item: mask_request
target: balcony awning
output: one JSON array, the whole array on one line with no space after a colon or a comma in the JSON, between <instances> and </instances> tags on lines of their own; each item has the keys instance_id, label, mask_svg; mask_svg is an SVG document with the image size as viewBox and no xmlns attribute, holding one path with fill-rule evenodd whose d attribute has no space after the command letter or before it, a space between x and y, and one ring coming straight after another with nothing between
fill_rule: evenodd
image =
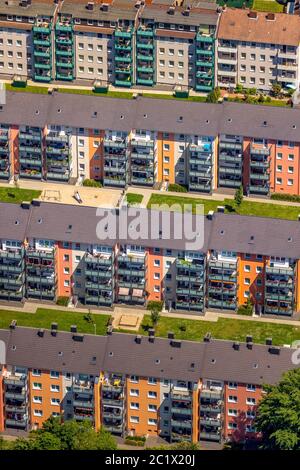
<instances>
[{"instance_id":1,"label":"balcony awning","mask_svg":"<svg viewBox=\"0 0 300 470\"><path fill-rule=\"evenodd\" d=\"M119 295L128 295L129 293L129 288L126 288L122 287L120 288L119 289Z\"/></svg>"},{"instance_id":2,"label":"balcony awning","mask_svg":"<svg viewBox=\"0 0 300 470\"><path fill-rule=\"evenodd\" d=\"M133 289L133 297L142 297L143 295L143 290L141 289Z\"/></svg>"}]
</instances>

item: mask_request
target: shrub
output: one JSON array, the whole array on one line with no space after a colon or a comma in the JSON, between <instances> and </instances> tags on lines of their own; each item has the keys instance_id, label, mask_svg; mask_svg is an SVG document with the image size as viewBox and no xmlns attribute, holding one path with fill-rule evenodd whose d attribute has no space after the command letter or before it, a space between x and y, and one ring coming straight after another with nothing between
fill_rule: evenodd
<instances>
[{"instance_id":1,"label":"shrub","mask_svg":"<svg viewBox=\"0 0 300 470\"><path fill-rule=\"evenodd\" d=\"M186 330L186 325L183 324L179 326L179 330L183 332L187 331Z\"/></svg>"},{"instance_id":2,"label":"shrub","mask_svg":"<svg viewBox=\"0 0 300 470\"><path fill-rule=\"evenodd\" d=\"M60 306L64 306L67 307L70 299L68 298L70 297L61 296L57 298L56 304Z\"/></svg>"},{"instance_id":3,"label":"shrub","mask_svg":"<svg viewBox=\"0 0 300 470\"><path fill-rule=\"evenodd\" d=\"M252 315L253 308L253 304L249 298L248 298L244 305L239 306L238 309L237 313L241 315Z\"/></svg>"},{"instance_id":4,"label":"shrub","mask_svg":"<svg viewBox=\"0 0 300 470\"><path fill-rule=\"evenodd\" d=\"M276 200L280 200L294 202L300 203L300 196L298 195L283 194L279 193L275 193L271 195L271 199Z\"/></svg>"},{"instance_id":5,"label":"shrub","mask_svg":"<svg viewBox=\"0 0 300 470\"><path fill-rule=\"evenodd\" d=\"M101 188L102 186L102 184L98 181L91 179L85 179L83 182L83 186L88 187L96 187Z\"/></svg>"},{"instance_id":6,"label":"shrub","mask_svg":"<svg viewBox=\"0 0 300 470\"><path fill-rule=\"evenodd\" d=\"M187 188L184 186L177 184L169 184L168 189L168 191L177 192L185 192L183 193L187 192Z\"/></svg>"},{"instance_id":7,"label":"shrub","mask_svg":"<svg viewBox=\"0 0 300 470\"><path fill-rule=\"evenodd\" d=\"M147 310L151 310L149 311L155 310L160 312L161 310L162 312L163 305L163 301L149 301L147 305Z\"/></svg>"},{"instance_id":8,"label":"shrub","mask_svg":"<svg viewBox=\"0 0 300 470\"><path fill-rule=\"evenodd\" d=\"M144 442L146 441L146 437L144 436L133 436L130 435L126 436L126 439L136 441L140 441Z\"/></svg>"},{"instance_id":9,"label":"shrub","mask_svg":"<svg viewBox=\"0 0 300 470\"><path fill-rule=\"evenodd\" d=\"M144 442L142 441L137 441L126 438L125 440L125 444L132 446L137 446L142 447L144 446Z\"/></svg>"}]
</instances>

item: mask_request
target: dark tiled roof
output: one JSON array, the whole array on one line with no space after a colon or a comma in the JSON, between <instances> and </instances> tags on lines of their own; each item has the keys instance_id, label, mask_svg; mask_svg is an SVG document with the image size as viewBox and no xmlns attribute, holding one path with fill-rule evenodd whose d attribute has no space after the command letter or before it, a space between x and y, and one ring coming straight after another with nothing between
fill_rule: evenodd
<instances>
[{"instance_id":1,"label":"dark tiled roof","mask_svg":"<svg viewBox=\"0 0 300 470\"><path fill-rule=\"evenodd\" d=\"M214 136L224 133L234 135L280 140L299 141L300 117L300 109L295 109L225 102L221 104L214 104L172 100L163 100L151 98L123 99L108 98L66 93L56 93L49 95L15 92L6 92L6 104L1 108L0 117L1 123L42 127L46 125L62 125L71 127L123 131L129 132L133 129L142 129L165 132Z\"/></svg>"},{"instance_id":2,"label":"dark tiled roof","mask_svg":"<svg viewBox=\"0 0 300 470\"><path fill-rule=\"evenodd\" d=\"M287 348L281 348L279 355L270 353L268 347L263 345L253 345L253 349L248 349L245 343L241 343L238 351L233 348L233 343L229 341L213 340L209 342L197 342L181 341L181 348L173 347L168 339L156 338L153 344L146 337L142 337L141 345L135 342L135 336L130 334L113 334L109 336L103 336L85 335L82 342L74 341L70 333L58 331L57 336L52 336L50 331L46 330L43 337L39 337L36 329L18 327L14 330L0 330L0 339L6 343L7 349L7 356L6 363L10 365L97 375L102 371L153 377L194 381L202 378L260 384L267 383L271 384L276 383L284 372L295 367L291 361L292 350Z\"/></svg>"},{"instance_id":3,"label":"dark tiled roof","mask_svg":"<svg viewBox=\"0 0 300 470\"><path fill-rule=\"evenodd\" d=\"M200 244L195 248L204 252L210 249L232 251L270 256L284 256L290 258L300 259L300 222L278 219L215 213L212 220L208 220L207 217L197 216L203 221L204 233L200 229ZM31 238L42 238L68 242L94 244L101 242L111 247L118 241L123 244L132 243L131 239L117 237L117 239L101 238L97 236L97 225L101 218L96 214L97 208L41 202L40 206L32 206L28 209L22 209L20 206L6 203L0 203L0 219L1 223L0 234L1 239L6 239L24 240L24 237ZM175 213L170 213L171 226L170 236L162 230L162 238L153 239L149 236L138 241L140 245L147 247L168 248L176 250L183 250L187 249L188 238L175 239L174 228L176 222ZM151 218L148 225L152 229ZM126 226L130 226L130 217ZM14 224L19 220L19 225ZM150 216L149 211L144 210ZM160 212L160 217L164 214Z\"/></svg>"}]
</instances>

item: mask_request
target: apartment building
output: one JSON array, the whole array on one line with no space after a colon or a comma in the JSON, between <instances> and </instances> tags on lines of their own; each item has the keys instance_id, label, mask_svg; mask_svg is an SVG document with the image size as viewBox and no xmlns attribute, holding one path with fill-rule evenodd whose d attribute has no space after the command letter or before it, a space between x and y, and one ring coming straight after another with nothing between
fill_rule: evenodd
<instances>
[{"instance_id":1,"label":"apartment building","mask_svg":"<svg viewBox=\"0 0 300 470\"><path fill-rule=\"evenodd\" d=\"M299 169L300 143L298 135L300 110L233 103L212 104L141 98L129 100L75 95L55 92L50 95L6 92L6 104L0 109L0 178L5 181L15 178L62 182L76 184L89 177L102 182L105 187L123 188L130 185L151 187L164 183L177 183L186 186L190 192L210 193L219 187L234 190L242 185L246 194L268 196L273 192L300 195L300 173Z\"/></svg>"},{"instance_id":2,"label":"apartment building","mask_svg":"<svg viewBox=\"0 0 300 470\"><path fill-rule=\"evenodd\" d=\"M271 91L273 83L278 82L283 88L299 90L299 47L300 43L299 18L295 16L288 17L284 14L259 12L243 9L236 9L224 8L220 18L217 34L216 57L217 66L216 79L216 84L223 88L234 88L238 83L247 88L255 88L263 92Z\"/></svg>"},{"instance_id":3,"label":"apartment building","mask_svg":"<svg viewBox=\"0 0 300 470\"><path fill-rule=\"evenodd\" d=\"M208 308L234 312L250 298L256 313L267 315L290 316L300 310L299 282L299 222L266 218L232 215L227 215L219 212L199 217L204 227L202 247L193 250L188 246L185 238L164 235L165 227L158 239L148 238L134 241L122 234L111 239L97 235L99 219L94 208L33 201L33 205L24 202L21 206L1 203L0 210L2 224L0 235L0 299L5 302L31 300L53 302L60 296L67 297L73 305L87 305L110 308L117 304L144 306L151 300L163 301L166 309L184 311L201 315ZM172 212L171 223L176 224L176 216ZM123 207L117 221L122 221ZM146 211L148 218L152 214Z\"/></svg>"},{"instance_id":4,"label":"apartment building","mask_svg":"<svg viewBox=\"0 0 300 470\"><path fill-rule=\"evenodd\" d=\"M215 3L203 3L196 1L170 0L136 1L116 0L104 2L99 0L89 2L85 0L74 1L66 0L53 3L46 0L0 1L0 42L2 46L0 50L0 73L5 77L12 77L17 74L38 81L46 82L57 81L77 81L88 84L98 81L104 86L111 84L120 87L130 87L134 85L149 86L156 85L173 89L175 85L192 88L197 91L208 92L214 88L214 41L219 12Z\"/></svg>"},{"instance_id":5,"label":"apartment building","mask_svg":"<svg viewBox=\"0 0 300 470\"><path fill-rule=\"evenodd\" d=\"M6 346L6 360L0 371L0 432L11 433L15 430L27 431L41 427L42 423L51 416L61 416L65 419L90 420L96 429L103 427L116 435L160 436L171 442L186 440L194 442L209 441L220 443L227 441L245 442L251 440L258 440L260 436L255 427L256 408L263 394L263 385L277 383L284 372L294 367L291 360L293 350L272 346L272 340L268 339L266 345L254 345L249 334L245 343L213 340L208 333L202 342L178 341L170 331L167 339L118 334L103 336L82 335L78 333L75 324L70 333L60 331L58 324L52 324L51 330L22 328L12 323L9 330L0 330L0 338Z\"/></svg>"}]
</instances>

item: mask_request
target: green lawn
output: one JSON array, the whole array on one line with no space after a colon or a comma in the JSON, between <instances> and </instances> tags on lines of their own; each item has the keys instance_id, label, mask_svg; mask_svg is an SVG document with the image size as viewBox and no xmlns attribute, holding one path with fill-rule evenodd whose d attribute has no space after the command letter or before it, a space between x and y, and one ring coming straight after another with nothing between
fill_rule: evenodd
<instances>
[{"instance_id":1,"label":"green lawn","mask_svg":"<svg viewBox=\"0 0 300 470\"><path fill-rule=\"evenodd\" d=\"M282 5L276 2L276 0L254 0L253 5L253 9L257 11L266 12L270 12L279 13L284 11L284 5Z\"/></svg>"},{"instance_id":2,"label":"green lawn","mask_svg":"<svg viewBox=\"0 0 300 470\"><path fill-rule=\"evenodd\" d=\"M245 3L247 8L251 8L253 4L253 0L217 0L217 4L221 6L227 5L226 6L232 8L242 8Z\"/></svg>"},{"instance_id":3,"label":"green lawn","mask_svg":"<svg viewBox=\"0 0 300 470\"><path fill-rule=\"evenodd\" d=\"M233 199L224 199L224 201L209 199L193 198L182 196L174 196L162 194L155 194L157 193L151 195L148 205L148 209L154 204L158 205L163 204L170 206L174 204L179 204L182 208L184 204L192 204L194 213L196 204L204 204L204 213L207 214L210 210L217 211L217 206L221 205L225 206L225 213L232 213L265 217L279 218L293 220L298 220L298 215L300 212L300 207L266 203L252 202L244 200L240 206L237 206Z\"/></svg>"},{"instance_id":4,"label":"green lawn","mask_svg":"<svg viewBox=\"0 0 300 470\"><path fill-rule=\"evenodd\" d=\"M11 187L13 188L0 187L0 201L3 202L16 203L20 203L24 201L30 201L31 203L32 199L40 198L38 197L41 195L41 191L35 190L30 190L17 188Z\"/></svg>"},{"instance_id":5,"label":"green lawn","mask_svg":"<svg viewBox=\"0 0 300 470\"><path fill-rule=\"evenodd\" d=\"M150 98L176 100L182 101L201 102L206 102L206 96L189 96L188 98L184 98L176 97L172 94L165 94L147 93L143 93L143 97Z\"/></svg>"},{"instance_id":6,"label":"green lawn","mask_svg":"<svg viewBox=\"0 0 300 470\"><path fill-rule=\"evenodd\" d=\"M8 91L19 92L27 92L41 94L48 94L48 87L36 86L16 87L11 84L7 84L6 82L5 87L5 89Z\"/></svg>"},{"instance_id":7,"label":"green lawn","mask_svg":"<svg viewBox=\"0 0 300 470\"><path fill-rule=\"evenodd\" d=\"M50 309L38 308L36 313L32 313L17 311L0 310L0 329L7 329L13 319L17 319L17 325L21 326L50 329L52 322L58 322L58 329L64 331L70 331L70 325L77 325L78 332L94 334L95 330L93 324L84 319L84 315L85 314L73 311L63 311ZM94 314L93 319L96 324L96 334L101 335L106 334L106 325L111 315Z\"/></svg>"},{"instance_id":8,"label":"green lawn","mask_svg":"<svg viewBox=\"0 0 300 470\"><path fill-rule=\"evenodd\" d=\"M199 320L180 319L167 317L161 317L156 328L156 335L160 337L167 337L168 331L173 331L177 339L200 341L208 331L211 333L213 338L228 340L245 341L246 335L251 334L255 343L264 343L266 338L272 337L273 343L277 345L290 344L294 341L300 339L300 327L293 326L282 324L265 323L257 321L253 321L234 319L219 318L217 322L211 322ZM152 326L150 315L145 315L138 334L147 334L147 328Z\"/></svg>"},{"instance_id":9,"label":"green lawn","mask_svg":"<svg viewBox=\"0 0 300 470\"><path fill-rule=\"evenodd\" d=\"M126 195L126 199L129 205L139 204L141 203L143 199L143 195L139 194L131 193L127 193Z\"/></svg>"}]
</instances>

